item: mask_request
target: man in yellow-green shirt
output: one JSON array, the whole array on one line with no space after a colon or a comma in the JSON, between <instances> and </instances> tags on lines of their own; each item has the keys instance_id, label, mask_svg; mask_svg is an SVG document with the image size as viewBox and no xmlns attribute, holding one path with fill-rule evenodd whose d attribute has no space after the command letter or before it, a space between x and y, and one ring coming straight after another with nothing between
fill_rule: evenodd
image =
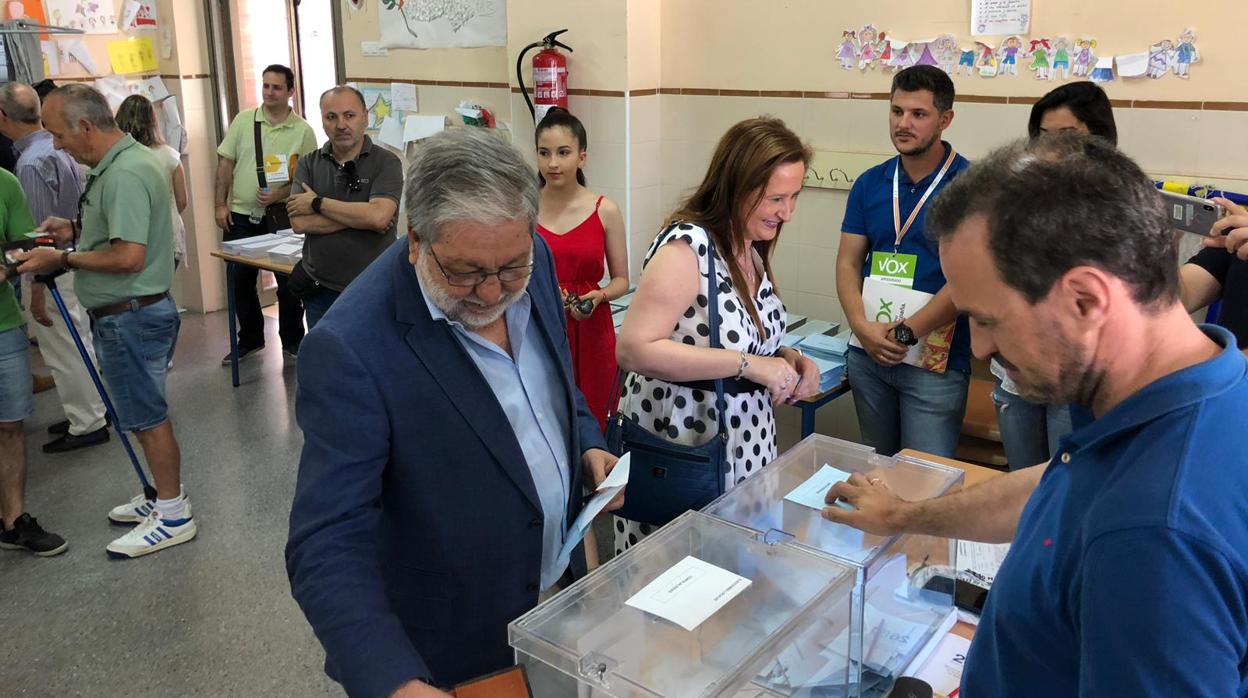
<instances>
[{"instance_id":1,"label":"man in yellow-green shirt","mask_svg":"<svg viewBox=\"0 0 1248 698\"><path fill-rule=\"evenodd\" d=\"M316 150L316 138L310 125L292 110L289 102L293 92L294 75L290 68L275 64L265 68L262 74L263 105L242 111L233 120L220 146L215 189L215 216L217 225L223 230L223 240L233 240L269 233L263 219L266 207L285 201L290 193L292 179L298 156ZM241 266L236 270L234 300L238 323L238 356L240 360L253 356L265 346L264 322L256 285L258 269ZM285 290L286 277L278 274L279 332L285 353L292 357L297 354L304 332L302 302ZM259 129L266 186L260 186L255 145L257 125ZM221 363L228 366L231 357L227 354Z\"/></svg>"}]
</instances>

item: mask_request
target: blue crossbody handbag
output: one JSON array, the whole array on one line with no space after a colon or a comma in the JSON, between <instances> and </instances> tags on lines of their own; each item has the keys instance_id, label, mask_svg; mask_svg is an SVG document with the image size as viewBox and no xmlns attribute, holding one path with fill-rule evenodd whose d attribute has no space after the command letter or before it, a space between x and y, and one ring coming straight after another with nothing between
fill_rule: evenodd
<instances>
[{"instance_id":1,"label":"blue crossbody handbag","mask_svg":"<svg viewBox=\"0 0 1248 698\"><path fill-rule=\"evenodd\" d=\"M616 456L631 452L630 478L625 491L625 505L614 513L626 519L661 527L688 510L701 509L723 493L729 464L727 460L727 430L725 416L724 379L714 379L715 409L719 431L706 443L696 446L680 445L653 434L618 410L609 417L606 436L608 448ZM714 245L708 233L707 276L710 347L720 349L718 289ZM617 377L617 385L624 386L622 371Z\"/></svg>"}]
</instances>

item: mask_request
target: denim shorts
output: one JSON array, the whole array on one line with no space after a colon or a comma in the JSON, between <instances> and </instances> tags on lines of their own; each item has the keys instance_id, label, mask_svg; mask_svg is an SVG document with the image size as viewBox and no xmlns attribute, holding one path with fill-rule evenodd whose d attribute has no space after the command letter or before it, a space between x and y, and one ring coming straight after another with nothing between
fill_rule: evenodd
<instances>
[{"instance_id":1,"label":"denim shorts","mask_svg":"<svg viewBox=\"0 0 1248 698\"><path fill-rule=\"evenodd\" d=\"M0 423L20 422L30 417L33 412L32 377L29 359L29 343L24 325L0 333Z\"/></svg>"},{"instance_id":2,"label":"denim shorts","mask_svg":"<svg viewBox=\"0 0 1248 698\"><path fill-rule=\"evenodd\" d=\"M165 395L165 382L169 352L175 342L180 326L180 318L172 298L167 297L157 303L131 311L96 319L93 330L95 349L101 372L118 418L118 428L127 431L143 431L160 425L168 419Z\"/></svg>"}]
</instances>

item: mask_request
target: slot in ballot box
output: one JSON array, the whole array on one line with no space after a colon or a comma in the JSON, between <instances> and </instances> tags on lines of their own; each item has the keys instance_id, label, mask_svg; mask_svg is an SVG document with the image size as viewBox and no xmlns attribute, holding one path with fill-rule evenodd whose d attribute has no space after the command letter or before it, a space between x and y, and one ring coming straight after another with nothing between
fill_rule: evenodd
<instances>
[{"instance_id":1,"label":"slot in ballot box","mask_svg":"<svg viewBox=\"0 0 1248 698\"><path fill-rule=\"evenodd\" d=\"M962 486L962 470L905 456L883 457L867 446L819 435L810 435L756 474L707 506L703 513L761 532L772 539L790 537L795 544L817 555L855 568L849 636L841 637L842 628L812 623L805 628L805 644L831 647L825 655L848 642L849 653L843 658L849 674L846 682L844 669L835 663L828 665L826 678L808 686L811 696L886 696L895 680L934 634L940 632L953 610L953 582L956 565L956 539L911 535L877 536L825 520L814 504L821 501L832 483L850 473L860 473L885 485L903 499L916 500L939 496Z\"/></svg>"},{"instance_id":2,"label":"slot in ballot box","mask_svg":"<svg viewBox=\"0 0 1248 698\"><path fill-rule=\"evenodd\" d=\"M509 625L509 641L528 676L535 698L675 698L797 695L791 687L808 679L804 665L778 666L784 657L812 657L822 668L826 655L843 657L848 651L850 603L856 573L851 566L788 540L769 540L758 532L696 512L688 512ZM799 645L811 641L811 625L824 630L817 638L825 647ZM848 664L841 660L842 680L847 680Z\"/></svg>"}]
</instances>

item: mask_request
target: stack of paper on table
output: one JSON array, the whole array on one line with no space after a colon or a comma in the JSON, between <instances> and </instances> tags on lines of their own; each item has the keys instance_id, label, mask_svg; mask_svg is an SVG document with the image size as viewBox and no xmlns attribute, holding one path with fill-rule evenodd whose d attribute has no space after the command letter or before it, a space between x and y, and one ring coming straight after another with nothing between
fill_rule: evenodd
<instances>
[{"instance_id":1,"label":"stack of paper on table","mask_svg":"<svg viewBox=\"0 0 1248 698\"><path fill-rule=\"evenodd\" d=\"M845 355L848 350L849 334L845 333L833 337L820 333L806 335L795 346L819 366L821 378L820 389L826 391L838 386L843 381L846 362Z\"/></svg>"},{"instance_id":2,"label":"stack of paper on table","mask_svg":"<svg viewBox=\"0 0 1248 698\"><path fill-rule=\"evenodd\" d=\"M301 240L296 239L283 242L269 249L268 254L270 261L278 264L293 265L301 260L303 245Z\"/></svg>"},{"instance_id":3,"label":"stack of paper on table","mask_svg":"<svg viewBox=\"0 0 1248 698\"><path fill-rule=\"evenodd\" d=\"M267 234L223 242L221 248L224 253L239 256L254 258L261 258L266 257L270 249L280 244L286 243L292 240L291 236L276 234Z\"/></svg>"}]
</instances>

